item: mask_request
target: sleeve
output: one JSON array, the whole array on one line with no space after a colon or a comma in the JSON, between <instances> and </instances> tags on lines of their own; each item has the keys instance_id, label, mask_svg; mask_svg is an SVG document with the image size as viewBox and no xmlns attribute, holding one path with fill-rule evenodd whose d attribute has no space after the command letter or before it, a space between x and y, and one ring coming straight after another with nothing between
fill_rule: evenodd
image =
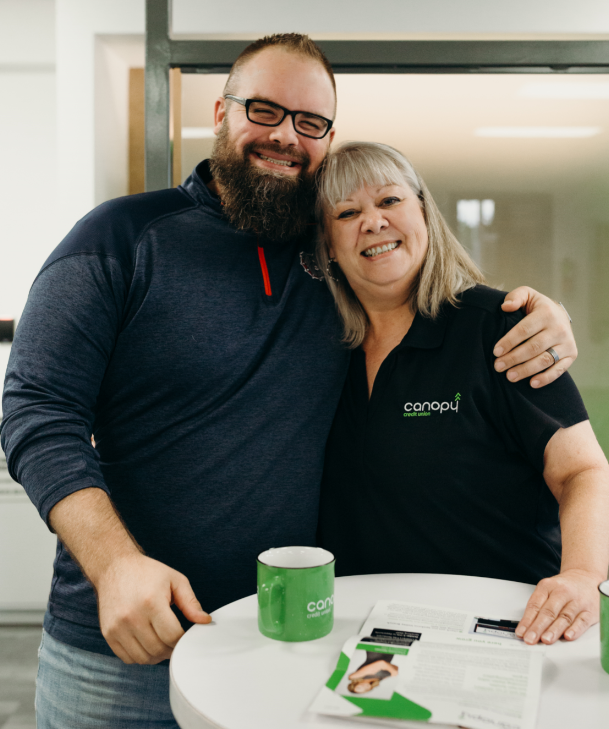
<instances>
[{"instance_id":1,"label":"sleeve","mask_svg":"<svg viewBox=\"0 0 609 729\"><path fill-rule=\"evenodd\" d=\"M49 512L56 503L73 492L90 487L97 487L109 493L99 466L98 455L91 442L96 399L121 326L123 308L128 289L128 279L118 260L111 256L87 253L70 255L57 259L42 271L34 283L16 332L7 369L3 398L2 443L11 476L21 484L47 524Z\"/></svg>"},{"instance_id":2,"label":"sleeve","mask_svg":"<svg viewBox=\"0 0 609 729\"><path fill-rule=\"evenodd\" d=\"M509 449L519 453L539 472L544 472L544 452L547 444L557 430L570 427L578 423L588 420L588 415L580 394L571 376L567 372L549 385L538 389L530 387L530 377L513 384L508 380L505 372L499 373L494 370L494 357L490 357L490 367L494 396L493 408L497 408L498 421ZM510 330L522 317L520 311L512 314L502 314L499 328L490 347Z\"/></svg>"}]
</instances>

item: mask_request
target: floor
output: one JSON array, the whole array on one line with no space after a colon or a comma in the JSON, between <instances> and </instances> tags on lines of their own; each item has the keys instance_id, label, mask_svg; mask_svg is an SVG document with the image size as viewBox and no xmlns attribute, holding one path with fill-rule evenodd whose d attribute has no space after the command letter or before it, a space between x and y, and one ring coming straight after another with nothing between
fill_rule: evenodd
<instances>
[{"instance_id":1,"label":"floor","mask_svg":"<svg viewBox=\"0 0 609 729\"><path fill-rule=\"evenodd\" d=\"M37 652L41 635L41 627L18 627L0 626L0 729L35 729L36 725L34 704L37 667Z\"/></svg>"}]
</instances>

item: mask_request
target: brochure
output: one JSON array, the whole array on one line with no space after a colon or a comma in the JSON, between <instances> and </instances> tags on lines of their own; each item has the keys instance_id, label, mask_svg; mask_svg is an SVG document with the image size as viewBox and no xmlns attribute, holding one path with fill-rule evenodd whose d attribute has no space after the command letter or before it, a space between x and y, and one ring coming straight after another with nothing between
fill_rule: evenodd
<instances>
[{"instance_id":1,"label":"brochure","mask_svg":"<svg viewBox=\"0 0 609 729\"><path fill-rule=\"evenodd\" d=\"M378 601L358 635L345 643L333 673L311 706L312 712L352 719L361 719L396 727L420 727L421 720L439 727L464 727L468 729L534 729L540 690L544 646L528 646L514 635L517 622L431 606L393 601Z\"/></svg>"}]
</instances>

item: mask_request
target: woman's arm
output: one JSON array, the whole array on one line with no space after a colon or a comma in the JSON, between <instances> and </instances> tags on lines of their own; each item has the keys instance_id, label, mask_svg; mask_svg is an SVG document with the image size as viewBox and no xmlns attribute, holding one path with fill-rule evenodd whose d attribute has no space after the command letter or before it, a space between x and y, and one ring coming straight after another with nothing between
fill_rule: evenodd
<instances>
[{"instance_id":1,"label":"woman's arm","mask_svg":"<svg viewBox=\"0 0 609 729\"><path fill-rule=\"evenodd\" d=\"M589 420L565 429L558 430L547 444L544 455L544 479L559 503L562 538L562 561L560 574L541 581L528 602L524 615L515 633L531 644L541 641L550 645L563 636L568 640L574 640L599 619L599 602L598 585L606 579L609 562L609 466L589 424Z\"/></svg>"}]
</instances>

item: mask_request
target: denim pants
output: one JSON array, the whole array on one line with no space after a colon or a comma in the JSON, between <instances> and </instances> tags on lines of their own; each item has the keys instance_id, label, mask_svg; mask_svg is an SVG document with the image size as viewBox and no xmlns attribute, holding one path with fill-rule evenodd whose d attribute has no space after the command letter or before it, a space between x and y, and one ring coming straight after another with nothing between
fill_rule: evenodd
<instances>
[{"instance_id":1,"label":"denim pants","mask_svg":"<svg viewBox=\"0 0 609 729\"><path fill-rule=\"evenodd\" d=\"M37 729L179 729L171 711L169 700L169 669L167 665L144 666L140 665L126 665L118 658L87 651L67 645L56 640L43 630L42 642L39 650L39 665L36 689Z\"/></svg>"}]
</instances>

